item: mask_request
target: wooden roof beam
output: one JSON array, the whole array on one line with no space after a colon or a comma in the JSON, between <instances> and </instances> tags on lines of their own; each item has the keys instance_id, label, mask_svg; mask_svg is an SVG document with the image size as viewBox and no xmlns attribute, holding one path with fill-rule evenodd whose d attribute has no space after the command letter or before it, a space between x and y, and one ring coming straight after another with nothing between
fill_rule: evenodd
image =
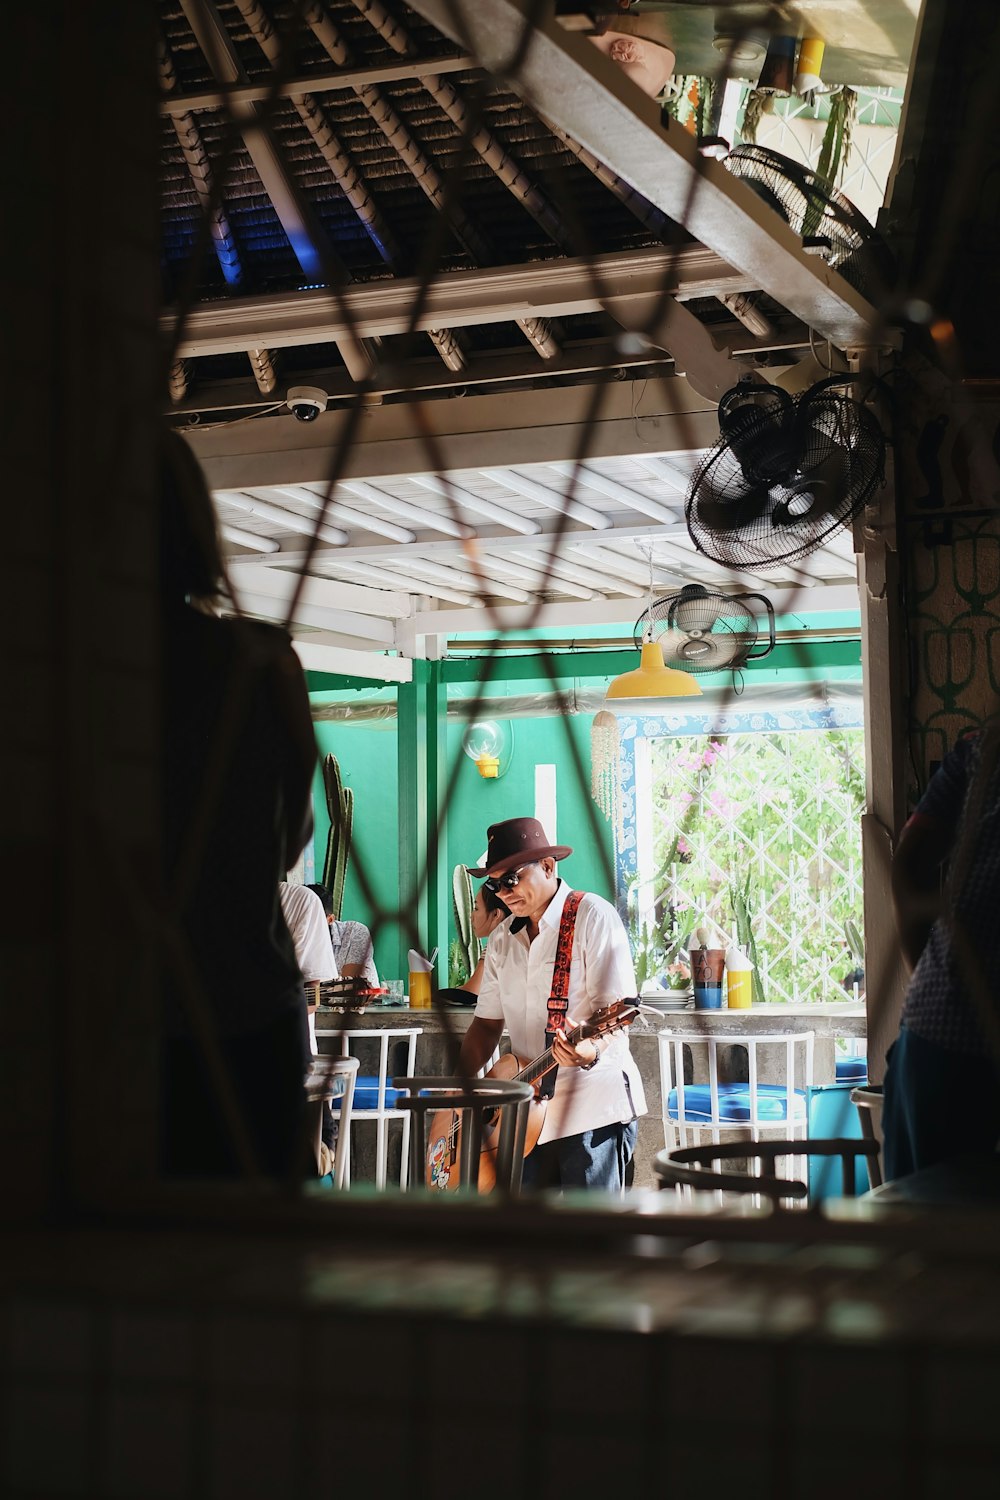
<instances>
[{"instance_id":1,"label":"wooden roof beam","mask_svg":"<svg viewBox=\"0 0 1000 1500\"><path fill-rule=\"evenodd\" d=\"M632 301L657 297L665 290L685 299L754 289L757 284L699 245L673 250L662 248L448 273L434 279L415 327L423 330L510 321L518 318L594 313L609 309L627 315ZM177 357L193 357L241 351L253 346L298 347L335 340L353 328L360 337L388 336L410 332L413 306L421 287L416 278L348 285L336 298L327 289L277 293L195 305L188 313ZM168 310L160 320L166 336L171 334L175 316Z\"/></svg>"},{"instance_id":2,"label":"wooden roof beam","mask_svg":"<svg viewBox=\"0 0 1000 1500\"><path fill-rule=\"evenodd\" d=\"M876 347L897 342L896 334L886 330L876 309L823 262L804 253L799 238L746 184L735 180L720 162L702 157L692 136L674 121L662 121L659 105L641 92L622 70L584 38L562 29L551 14L544 13L525 45L528 10L523 0L476 0L456 5L455 0L410 0L414 9L458 44L471 50L484 68L503 78L527 103L587 149L651 203L750 278L778 302L840 348Z\"/></svg>"}]
</instances>

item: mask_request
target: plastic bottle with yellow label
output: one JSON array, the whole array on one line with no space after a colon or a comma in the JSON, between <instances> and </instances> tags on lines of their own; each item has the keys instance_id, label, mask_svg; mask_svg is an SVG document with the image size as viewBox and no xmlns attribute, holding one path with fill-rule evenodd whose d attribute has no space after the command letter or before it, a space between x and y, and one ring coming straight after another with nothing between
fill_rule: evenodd
<instances>
[{"instance_id":1,"label":"plastic bottle with yellow label","mask_svg":"<svg viewBox=\"0 0 1000 1500\"><path fill-rule=\"evenodd\" d=\"M752 973L754 965L741 948L731 947L726 952L726 987L727 1007L731 1009L752 1008Z\"/></svg>"}]
</instances>

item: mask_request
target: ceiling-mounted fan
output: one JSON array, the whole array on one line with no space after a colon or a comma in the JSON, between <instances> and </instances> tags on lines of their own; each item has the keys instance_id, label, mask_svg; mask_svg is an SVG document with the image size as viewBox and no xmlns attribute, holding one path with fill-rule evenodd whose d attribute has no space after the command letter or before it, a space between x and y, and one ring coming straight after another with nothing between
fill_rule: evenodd
<instances>
[{"instance_id":1,"label":"ceiling-mounted fan","mask_svg":"<svg viewBox=\"0 0 1000 1500\"><path fill-rule=\"evenodd\" d=\"M726 393L719 404L720 439L695 469L684 508L689 533L697 550L714 561L736 569L763 569L799 559L819 547L832 532L851 523L883 480L885 443L880 425L869 409L836 389L844 378L837 377L814 384L796 398L779 387L742 383Z\"/></svg>"},{"instance_id":2,"label":"ceiling-mounted fan","mask_svg":"<svg viewBox=\"0 0 1000 1500\"><path fill-rule=\"evenodd\" d=\"M877 302L893 284L895 273L894 260L885 242L855 205L830 182L802 163L763 146L749 143L735 147L723 160L725 166L783 218L808 247L812 247L857 290L870 301Z\"/></svg>"},{"instance_id":3,"label":"ceiling-mounted fan","mask_svg":"<svg viewBox=\"0 0 1000 1500\"><path fill-rule=\"evenodd\" d=\"M710 590L699 584L687 584L678 592L653 600L636 622L634 636L637 648L650 639L662 648L665 666L695 674L741 669L747 662L766 656L775 646L775 619L771 602L762 595L751 593L727 594ZM761 605L766 614L767 634L763 642L757 616L749 606L751 602Z\"/></svg>"}]
</instances>

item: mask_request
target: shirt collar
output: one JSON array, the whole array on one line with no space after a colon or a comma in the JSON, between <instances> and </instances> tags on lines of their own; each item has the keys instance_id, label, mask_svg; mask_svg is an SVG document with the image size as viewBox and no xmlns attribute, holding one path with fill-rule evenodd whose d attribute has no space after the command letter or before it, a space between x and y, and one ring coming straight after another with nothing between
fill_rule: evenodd
<instances>
[{"instance_id":1,"label":"shirt collar","mask_svg":"<svg viewBox=\"0 0 1000 1500\"><path fill-rule=\"evenodd\" d=\"M539 930L543 926L552 925L560 918L569 890L564 880L559 878L555 894L539 920ZM526 915L512 919L509 930L512 936L518 934L529 924L529 919Z\"/></svg>"},{"instance_id":2,"label":"shirt collar","mask_svg":"<svg viewBox=\"0 0 1000 1500\"><path fill-rule=\"evenodd\" d=\"M559 878L556 890L552 899L539 920L539 927L558 925L561 919L563 908L569 892L569 888L563 879Z\"/></svg>"}]
</instances>

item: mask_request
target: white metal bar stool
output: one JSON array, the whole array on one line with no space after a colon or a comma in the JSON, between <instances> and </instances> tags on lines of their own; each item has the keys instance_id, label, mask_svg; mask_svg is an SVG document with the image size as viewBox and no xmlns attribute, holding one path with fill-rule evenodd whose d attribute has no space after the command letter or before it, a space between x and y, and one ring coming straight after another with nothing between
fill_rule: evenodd
<instances>
[{"instance_id":1,"label":"white metal bar stool","mask_svg":"<svg viewBox=\"0 0 1000 1500\"><path fill-rule=\"evenodd\" d=\"M808 1132L808 1103L805 1091L812 1085L814 1032L756 1035L707 1033L701 1036L674 1036L662 1031L658 1035L661 1088L661 1107L666 1151L698 1145L707 1137L717 1145L723 1132L746 1136L753 1140L766 1139L768 1134L787 1139L806 1139ZM719 1080L719 1048L736 1047L746 1050L748 1058L748 1081ZM784 1049L784 1082L777 1085L760 1083L758 1048L777 1045ZM708 1083L685 1083L683 1048L707 1048Z\"/></svg>"},{"instance_id":2,"label":"white metal bar stool","mask_svg":"<svg viewBox=\"0 0 1000 1500\"><path fill-rule=\"evenodd\" d=\"M394 1084L409 1095L400 1099L400 1106L414 1115L414 1127L410 1139L410 1185L411 1189L452 1187L464 1190L516 1192L520 1189L529 1108L535 1092L530 1084L479 1077L464 1085L453 1077L395 1077ZM455 1133L457 1172L453 1175L442 1161L431 1161L427 1130L428 1116L453 1117L449 1130ZM485 1186L481 1185L481 1156L487 1124L494 1128L487 1152L491 1168Z\"/></svg>"},{"instance_id":3,"label":"white metal bar stool","mask_svg":"<svg viewBox=\"0 0 1000 1500\"><path fill-rule=\"evenodd\" d=\"M356 1078L359 1066L358 1059L353 1057L328 1057L313 1056L306 1081L307 1121L310 1142L318 1164L322 1137L323 1104L338 1102L338 1132L332 1177L334 1188L340 1190L346 1186L349 1167L349 1146Z\"/></svg>"},{"instance_id":4,"label":"white metal bar stool","mask_svg":"<svg viewBox=\"0 0 1000 1500\"><path fill-rule=\"evenodd\" d=\"M405 1067L393 1066L391 1072L413 1074L415 1067L417 1037L422 1034L423 1027L401 1028L355 1028L330 1033L342 1057L357 1056L362 1042L378 1043L378 1065L376 1074L361 1073L357 1078L353 1099L352 1124L374 1121L376 1130L376 1189L386 1188L389 1133L389 1121L402 1121L400 1187L405 1188L408 1174L411 1113L396 1106L401 1093L389 1083L390 1067L394 1051L405 1047ZM351 1180L349 1140L350 1130L341 1129L341 1135L348 1137L347 1141L338 1140L338 1157L343 1144L346 1162L344 1185L349 1187Z\"/></svg>"}]
</instances>

